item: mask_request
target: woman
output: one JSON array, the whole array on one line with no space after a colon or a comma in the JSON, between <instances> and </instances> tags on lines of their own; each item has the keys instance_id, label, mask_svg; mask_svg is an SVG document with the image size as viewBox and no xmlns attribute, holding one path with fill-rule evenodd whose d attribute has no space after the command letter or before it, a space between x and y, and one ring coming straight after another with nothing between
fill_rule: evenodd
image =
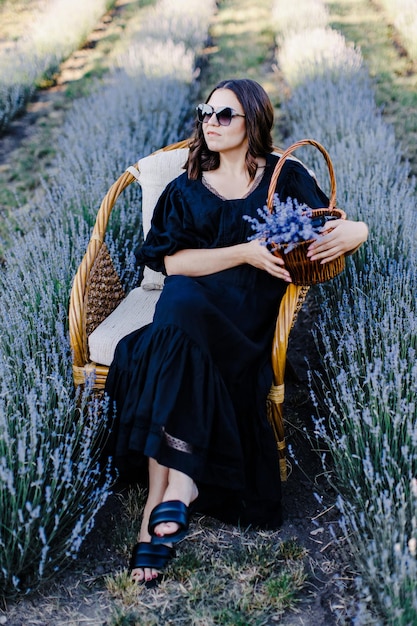
<instances>
[{"instance_id":1,"label":"woman","mask_svg":"<svg viewBox=\"0 0 417 626\"><path fill-rule=\"evenodd\" d=\"M152 324L120 341L107 380L107 392L118 407L114 431L116 464L122 471L140 466L145 457L148 463L149 489L137 545L131 563L133 579L152 583L174 552L171 546L186 535L190 505L226 521L276 529L281 521L280 477L274 437L266 416L266 399L272 380L270 352L279 304L291 277L282 258L273 255L257 241L247 241L252 231L245 215L257 217L257 209L265 205L270 180L278 157L272 155L273 106L262 86L247 79L220 82L204 104L197 106L198 117L184 173L168 185L157 203L150 232L137 254L138 262L167 275ZM308 257L326 263L359 246L368 237L365 223L339 220L309 247ZM328 200L304 167L298 161L287 160L276 187L281 201L291 197L314 208L328 206Z\"/></svg>"}]
</instances>

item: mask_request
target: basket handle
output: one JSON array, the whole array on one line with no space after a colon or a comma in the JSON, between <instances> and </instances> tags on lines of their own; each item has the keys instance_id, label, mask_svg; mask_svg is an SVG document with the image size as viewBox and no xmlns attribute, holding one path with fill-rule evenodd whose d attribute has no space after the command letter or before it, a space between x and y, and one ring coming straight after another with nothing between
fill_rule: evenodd
<instances>
[{"instance_id":1,"label":"basket handle","mask_svg":"<svg viewBox=\"0 0 417 626\"><path fill-rule=\"evenodd\" d=\"M312 139L303 139L289 146L281 155L278 162L275 167L270 183L267 200L267 207L271 213L273 209L273 199L275 192L278 179L285 162L290 155L298 148L304 145L311 145L317 148L323 155L329 170L330 182L331 190L329 202L329 208L334 209L336 205L336 182L334 168L329 155L325 148L318 142Z\"/></svg>"}]
</instances>

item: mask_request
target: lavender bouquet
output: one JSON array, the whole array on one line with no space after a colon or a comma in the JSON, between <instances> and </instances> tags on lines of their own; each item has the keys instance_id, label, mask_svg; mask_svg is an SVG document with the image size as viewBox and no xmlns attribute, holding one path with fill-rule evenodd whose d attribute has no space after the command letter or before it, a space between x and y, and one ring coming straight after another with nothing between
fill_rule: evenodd
<instances>
[{"instance_id":1,"label":"lavender bouquet","mask_svg":"<svg viewBox=\"0 0 417 626\"><path fill-rule=\"evenodd\" d=\"M296 201L289 198L285 203L279 201L278 194L274 194L273 203L273 210L271 213L266 205L257 211L261 220L246 215L243 218L250 222L254 233L248 240L259 239L265 245L272 248L280 248L286 253L290 252L294 247L301 242L317 238L320 234L312 220L313 214L312 209L305 204L301 204Z\"/></svg>"},{"instance_id":2,"label":"lavender bouquet","mask_svg":"<svg viewBox=\"0 0 417 626\"><path fill-rule=\"evenodd\" d=\"M324 282L333 278L345 268L344 254L333 260L323 264L319 259L312 260L307 257L309 242L319 237L326 222L330 220L345 219L345 212L339 209L322 208L314 210L304 204L300 204L296 200L288 199L286 203L281 203L276 193L273 198L272 211L266 206L258 210L260 220L247 215L243 218L250 222L254 234L247 239L250 240L257 239L273 253L279 253L284 252L286 255L285 264L295 285L311 285Z\"/></svg>"}]
</instances>

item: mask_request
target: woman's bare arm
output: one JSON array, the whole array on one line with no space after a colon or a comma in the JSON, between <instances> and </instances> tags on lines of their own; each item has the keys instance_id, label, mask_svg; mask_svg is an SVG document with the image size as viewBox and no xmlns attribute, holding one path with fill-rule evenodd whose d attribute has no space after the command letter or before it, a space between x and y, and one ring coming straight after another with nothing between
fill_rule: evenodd
<instances>
[{"instance_id":1,"label":"woman's bare arm","mask_svg":"<svg viewBox=\"0 0 417 626\"><path fill-rule=\"evenodd\" d=\"M289 273L286 269L283 258L271 254L265 246L256 240L224 248L204 249L185 249L164 258L167 275L179 274L194 277L203 276L222 271L246 263L264 271L287 282L292 282ZM319 260L323 263L330 262L343 254L347 254L361 245L368 238L368 226L363 222L356 222L348 220L338 220L323 229L322 235L310 245L307 256L312 260Z\"/></svg>"},{"instance_id":2,"label":"woman's bare arm","mask_svg":"<svg viewBox=\"0 0 417 626\"><path fill-rule=\"evenodd\" d=\"M284 265L283 259L272 254L256 240L228 247L211 249L189 249L181 250L170 256L166 256L164 260L167 275L178 274L197 277L207 275L235 267L245 263L251 265L287 282L291 282L290 276Z\"/></svg>"}]
</instances>

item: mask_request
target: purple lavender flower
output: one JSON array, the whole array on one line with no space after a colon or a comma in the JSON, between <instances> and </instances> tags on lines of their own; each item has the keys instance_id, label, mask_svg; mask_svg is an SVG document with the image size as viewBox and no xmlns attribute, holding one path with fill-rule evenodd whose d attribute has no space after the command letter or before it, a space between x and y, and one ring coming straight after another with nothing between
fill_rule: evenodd
<instances>
[{"instance_id":1,"label":"purple lavender flower","mask_svg":"<svg viewBox=\"0 0 417 626\"><path fill-rule=\"evenodd\" d=\"M254 233L248 240L259 239L263 245L282 248L286 254L295 247L298 243L318 237L318 232L314 228L312 222L312 210L306 204L300 204L295 200L288 198L285 203L280 202L277 194L275 194L273 200L273 210L271 213L266 205L257 211L261 219L253 218L247 215L243 218L250 222Z\"/></svg>"}]
</instances>

